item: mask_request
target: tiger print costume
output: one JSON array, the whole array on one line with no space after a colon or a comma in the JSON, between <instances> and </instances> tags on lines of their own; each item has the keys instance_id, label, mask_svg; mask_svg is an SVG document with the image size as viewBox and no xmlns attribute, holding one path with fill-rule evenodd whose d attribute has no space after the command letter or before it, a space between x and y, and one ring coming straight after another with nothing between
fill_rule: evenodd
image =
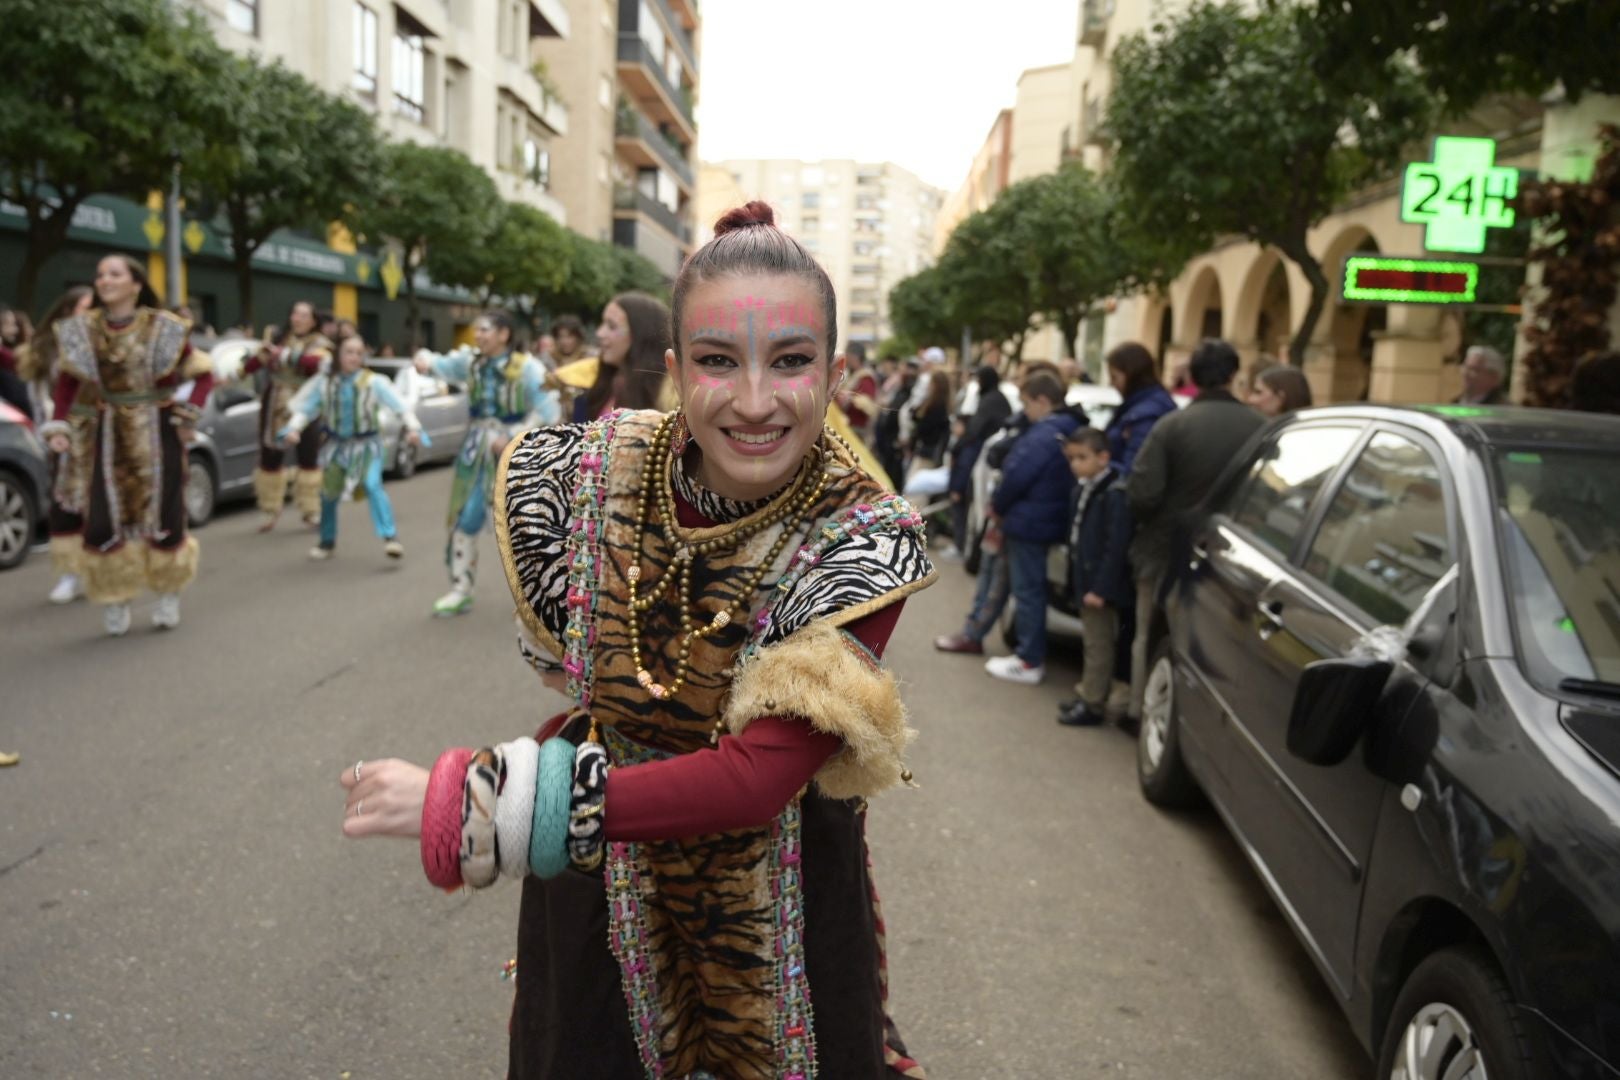
<instances>
[{"instance_id":1,"label":"tiger print costume","mask_svg":"<svg viewBox=\"0 0 1620 1080\"><path fill-rule=\"evenodd\" d=\"M645 457L661 413L613 413L592 424L530 431L508 448L496 479L496 532L519 616L523 652L539 668L565 663L573 694L598 722L615 765L654 760L709 747L718 720L735 733L760 715L795 715L844 738L844 747L777 819L763 826L678 841L611 845L604 875L525 880L519 939L519 982L512 1026L511 1076L617 1080L634 1076L744 1080L920 1076L886 1017L881 925L869 876L864 832L865 798L905 778L901 756L910 735L895 682L855 638L837 629L929 585L934 578L919 517L864 474L846 448L824 435L829 485L798 536L742 609L755 613L694 644L686 686L674 700L654 701L636 681L628 631L626 569L638 561L649 583L670 572L680 545L718 536L768 505L731 503L692 484L676 464L662 480L718 527L688 530L650 519L638 556L635 511ZM692 600L701 621L724 609L788 523L753 536L732 553L703 555L692 568ZM679 611L668 599L643 614L642 659L655 678L668 682L678 660ZM582 711L563 733L578 742L587 727Z\"/></svg>"}]
</instances>

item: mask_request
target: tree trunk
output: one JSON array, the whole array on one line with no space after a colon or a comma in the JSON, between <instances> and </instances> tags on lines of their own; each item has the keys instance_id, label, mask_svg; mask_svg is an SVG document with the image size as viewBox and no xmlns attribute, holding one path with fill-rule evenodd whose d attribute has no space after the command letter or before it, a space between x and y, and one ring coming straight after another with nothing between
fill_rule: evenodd
<instances>
[{"instance_id":1,"label":"tree trunk","mask_svg":"<svg viewBox=\"0 0 1620 1080\"><path fill-rule=\"evenodd\" d=\"M16 305L19 310L34 314L39 275L46 261L66 244L67 231L82 197L64 198L49 217L41 217L40 212L45 208L40 201L31 201L28 206L28 229L24 256L19 271Z\"/></svg>"},{"instance_id":2,"label":"tree trunk","mask_svg":"<svg viewBox=\"0 0 1620 1080\"><path fill-rule=\"evenodd\" d=\"M258 325L255 315L253 294L254 290L252 261L258 245L250 246L233 238L233 268L236 278L240 313L237 322L256 329Z\"/></svg>"},{"instance_id":3,"label":"tree trunk","mask_svg":"<svg viewBox=\"0 0 1620 1080\"><path fill-rule=\"evenodd\" d=\"M1289 361L1292 366L1302 367L1305 361L1306 353L1328 300L1329 283L1320 262L1311 254L1304 240L1301 236L1297 242L1279 246L1280 250L1300 267L1311 287L1304 318L1298 331L1289 344Z\"/></svg>"},{"instance_id":4,"label":"tree trunk","mask_svg":"<svg viewBox=\"0 0 1620 1080\"><path fill-rule=\"evenodd\" d=\"M1078 359L1078 351L1076 343L1083 315L1077 311L1065 311L1060 316L1059 322L1063 339L1063 347L1062 358L1069 359Z\"/></svg>"},{"instance_id":5,"label":"tree trunk","mask_svg":"<svg viewBox=\"0 0 1620 1080\"><path fill-rule=\"evenodd\" d=\"M420 335L419 304L415 283L415 264L408 258L403 265L405 290L407 305L406 329L411 343L410 347L412 355L423 346Z\"/></svg>"}]
</instances>

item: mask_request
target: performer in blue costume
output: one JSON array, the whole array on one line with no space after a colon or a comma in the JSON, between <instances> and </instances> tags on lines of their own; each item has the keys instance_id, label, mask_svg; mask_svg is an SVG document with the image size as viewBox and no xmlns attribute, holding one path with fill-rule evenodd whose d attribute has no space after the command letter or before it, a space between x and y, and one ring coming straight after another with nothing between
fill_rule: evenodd
<instances>
[{"instance_id":1,"label":"performer in blue costume","mask_svg":"<svg viewBox=\"0 0 1620 1080\"><path fill-rule=\"evenodd\" d=\"M311 559L324 560L333 557L337 533L337 507L340 500L362 490L369 504L373 525L388 558L401 559L405 550L397 537L390 500L382 486L384 458L380 422L380 409L387 408L401 418L405 429L402 437L414 443L421 443L420 425L413 408L402 400L387 378L363 367L367 346L357 334L344 338L338 348L338 370L312 379L292 403L292 415L284 438L289 444L297 445L305 428L317 418L323 419L326 438L320 458L321 470L319 544L308 552Z\"/></svg>"},{"instance_id":2,"label":"performer in blue costume","mask_svg":"<svg viewBox=\"0 0 1620 1080\"><path fill-rule=\"evenodd\" d=\"M478 536L490 522L490 505L498 459L511 439L527 429L556 423L560 416L557 393L544 388L546 370L539 360L515 348L516 321L505 310L493 309L480 316L474 328L477 351L461 350L445 355L420 350L414 359L419 372L467 385L472 424L457 456L447 523L450 530L446 558L452 589L434 603L434 615L450 617L471 609L476 576Z\"/></svg>"}]
</instances>

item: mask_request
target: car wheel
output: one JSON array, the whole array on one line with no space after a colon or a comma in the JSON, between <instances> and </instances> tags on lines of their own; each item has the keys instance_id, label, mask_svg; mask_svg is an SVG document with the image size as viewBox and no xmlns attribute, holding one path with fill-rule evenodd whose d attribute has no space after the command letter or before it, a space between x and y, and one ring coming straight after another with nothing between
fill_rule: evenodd
<instances>
[{"instance_id":1,"label":"car wheel","mask_svg":"<svg viewBox=\"0 0 1620 1080\"><path fill-rule=\"evenodd\" d=\"M32 546L38 521L39 511L29 491L19 479L11 474L0 472L0 569L11 569L23 561Z\"/></svg>"},{"instance_id":2,"label":"car wheel","mask_svg":"<svg viewBox=\"0 0 1620 1080\"><path fill-rule=\"evenodd\" d=\"M395 474L399 479L407 479L413 476L418 466L418 448L406 442L402 441L399 445L396 455Z\"/></svg>"},{"instance_id":3,"label":"car wheel","mask_svg":"<svg viewBox=\"0 0 1620 1080\"><path fill-rule=\"evenodd\" d=\"M1518 1020L1507 984L1486 953L1476 946L1461 946L1438 951L1419 964L1400 991L1385 1033L1377 1076L1391 1080L1525 1080L1545 1074Z\"/></svg>"},{"instance_id":4,"label":"car wheel","mask_svg":"<svg viewBox=\"0 0 1620 1080\"><path fill-rule=\"evenodd\" d=\"M1182 808L1197 804L1201 795L1196 782L1188 770L1180 749L1179 717L1176 706L1174 667L1167 641L1161 641L1151 655L1143 701L1143 710L1138 732L1137 772L1141 791L1149 802L1165 808Z\"/></svg>"},{"instance_id":5,"label":"car wheel","mask_svg":"<svg viewBox=\"0 0 1620 1080\"><path fill-rule=\"evenodd\" d=\"M201 527L211 519L217 503L217 484L212 467L204 457L193 457L188 460L184 499L189 525L193 528Z\"/></svg>"}]
</instances>

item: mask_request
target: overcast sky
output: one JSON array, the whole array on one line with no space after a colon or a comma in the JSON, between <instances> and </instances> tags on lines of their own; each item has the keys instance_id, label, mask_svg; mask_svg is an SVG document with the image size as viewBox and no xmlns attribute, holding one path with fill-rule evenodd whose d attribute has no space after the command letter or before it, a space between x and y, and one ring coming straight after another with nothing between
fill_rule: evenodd
<instances>
[{"instance_id":1,"label":"overcast sky","mask_svg":"<svg viewBox=\"0 0 1620 1080\"><path fill-rule=\"evenodd\" d=\"M1074 52L1079 0L710 0L701 0L702 37L697 150L707 162L733 158L851 159L895 162L950 193L961 183L998 110L1013 105L1018 75L1025 69L1070 61Z\"/></svg>"}]
</instances>

